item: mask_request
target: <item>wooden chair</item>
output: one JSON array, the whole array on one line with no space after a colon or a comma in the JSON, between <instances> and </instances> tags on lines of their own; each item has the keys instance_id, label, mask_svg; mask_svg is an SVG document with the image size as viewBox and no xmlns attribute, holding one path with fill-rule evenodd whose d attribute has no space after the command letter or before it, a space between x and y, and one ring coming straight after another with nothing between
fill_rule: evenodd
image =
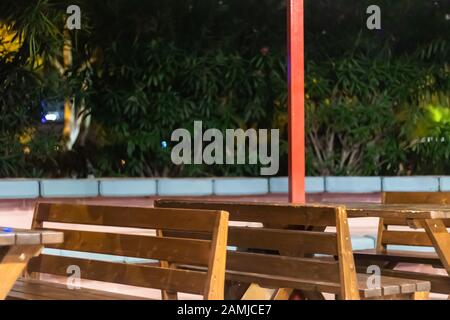
<instances>
[{"instance_id":1,"label":"wooden chair","mask_svg":"<svg viewBox=\"0 0 450 320\"><path fill-rule=\"evenodd\" d=\"M46 228L48 223L52 223L52 228L63 229L65 241L60 245L45 246L49 248L67 250L71 252L81 252L147 259L155 259L161 261L161 265L144 265L96 260L88 257L84 258L45 254L31 260L27 269L30 278L18 281L9 295L9 299L136 299L136 297L87 289L70 289L66 286L34 279L36 274L47 274L61 276L68 276L69 266L79 267L82 279L93 280L110 283L157 289L172 292L183 292L202 295L204 299L223 299L228 213L221 211L192 210L102 206L69 204L38 203L36 207L33 222L33 228ZM160 234L165 230L174 230L188 232L201 232L209 235L209 240L169 237L165 237ZM205 268L197 271L169 268L167 260L179 263L193 264ZM114 231L79 231L87 225L91 228L115 227ZM134 228L126 230L120 228Z\"/></svg>"},{"instance_id":2,"label":"wooden chair","mask_svg":"<svg viewBox=\"0 0 450 320\"><path fill-rule=\"evenodd\" d=\"M322 292L334 294L340 299L401 298L425 298L430 286L429 282L385 277L381 278L381 287L368 286L369 274L357 274L354 262L346 211L344 207L288 205L283 204L242 203L172 200L157 200L155 206L163 208L191 208L229 211L231 222L260 223L260 227L229 226L228 246L235 246L238 250L228 250L227 256L226 277L227 283L226 298L258 299L263 298L288 298L293 289L302 290L303 296L309 299L323 299ZM335 231L325 232L326 227L334 227ZM262 288L277 288L270 292ZM244 290L240 291L236 288L243 286Z\"/></svg>"},{"instance_id":3,"label":"wooden chair","mask_svg":"<svg viewBox=\"0 0 450 320\"><path fill-rule=\"evenodd\" d=\"M450 294L450 280L448 276L436 275L394 270L393 269L400 263L428 264L438 268L443 268L442 262L436 252L426 252L410 250L398 250L387 248L391 245L429 247L434 246L424 230L421 226L411 226L415 229L414 231L408 230L408 221L401 219L380 219L379 223L376 248L367 250L355 251L355 258L360 265L377 264L383 267L383 274L405 278L420 279L431 282L431 291L437 293ZM450 192L388 192L382 194L382 202L386 204L450 204ZM450 227L450 220L444 220L446 227Z\"/></svg>"}]
</instances>

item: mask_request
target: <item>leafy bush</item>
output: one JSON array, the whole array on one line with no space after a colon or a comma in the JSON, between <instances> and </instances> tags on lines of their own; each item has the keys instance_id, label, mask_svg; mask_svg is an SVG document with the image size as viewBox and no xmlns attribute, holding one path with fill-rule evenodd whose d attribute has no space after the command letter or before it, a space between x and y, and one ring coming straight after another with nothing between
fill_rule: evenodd
<instances>
[{"instance_id":1,"label":"leafy bush","mask_svg":"<svg viewBox=\"0 0 450 320\"><path fill-rule=\"evenodd\" d=\"M0 176L163 176L258 175L258 166L203 166L199 165L173 166L170 160L170 148L161 147L161 141L168 141L175 128L192 128L194 120L202 120L206 128L279 128L281 133L281 152L280 175L287 175L287 119L285 39L286 35L285 0L237 0L215 1L191 0L162 0L66 1L41 0L32 4L25 0L4 0L0 5L0 21L16 33L21 42L12 53L0 53L0 126ZM449 95L450 90L448 21L444 15L450 11L449 1L379 1L306 1L306 64L307 174L347 175L404 174L449 174ZM59 127L45 129L40 125L37 104L44 98L57 99L71 97L82 102L79 117L85 126L72 148L68 150ZM65 8L71 3L82 7L83 30L69 33L63 31ZM366 8L370 3L382 6L382 31L370 31L365 28ZM63 61L63 44L71 41L73 64L64 69L54 61Z\"/></svg>"}]
</instances>

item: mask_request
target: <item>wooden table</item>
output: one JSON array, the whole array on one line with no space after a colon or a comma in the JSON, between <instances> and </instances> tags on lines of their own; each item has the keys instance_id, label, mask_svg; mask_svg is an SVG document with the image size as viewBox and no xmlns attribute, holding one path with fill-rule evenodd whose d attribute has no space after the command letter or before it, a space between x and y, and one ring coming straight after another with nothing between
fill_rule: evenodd
<instances>
[{"instance_id":1,"label":"wooden table","mask_svg":"<svg viewBox=\"0 0 450 320\"><path fill-rule=\"evenodd\" d=\"M424 228L429 238L433 245L435 250L448 274L450 275L450 235L442 219L450 219L450 205L413 204L409 205L401 204L383 204L361 203L343 203L335 205L341 205L346 207L348 218L374 217L381 218L397 218L407 220L408 224L411 228Z\"/></svg>"},{"instance_id":2,"label":"wooden table","mask_svg":"<svg viewBox=\"0 0 450 320\"><path fill-rule=\"evenodd\" d=\"M4 300L16 281L21 275L30 259L40 254L42 249L45 244L55 244L62 243L64 236L62 232L55 231L33 230L23 230L6 228L0 227L0 300Z\"/></svg>"}]
</instances>

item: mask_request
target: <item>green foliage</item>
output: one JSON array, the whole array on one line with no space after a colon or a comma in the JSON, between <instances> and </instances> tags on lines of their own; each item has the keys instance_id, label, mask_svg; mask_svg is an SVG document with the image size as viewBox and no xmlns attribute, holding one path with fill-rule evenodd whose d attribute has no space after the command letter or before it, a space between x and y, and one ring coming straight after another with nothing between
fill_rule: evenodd
<instances>
[{"instance_id":1,"label":"green foliage","mask_svg":"<svg viewBox=\"0 0 450 320\"><path fill-rule=\"evenodd\" d=\"M12 26L21 38L22 45L17 53L0 57L0 176L161 176L258 175L258 166L172 166L170 159L170 135L175 128L192 128L194 120L202 120L205 128L279 128L281 133L281 174L287 174L286 34L285 0L167 0L55 1L3 0L0 4L0 22ZM390 174L449 174L450 132L449 126L450 65L449 21L444 16L450 12L449 1L403 0L393 1L305 0L307 151L307 170L308 174L359 175ZM44 130L38 123L37 105L42 98L62 98L67 96L85 100L93 124L70 152L61 149L60 128ZM65 9L70 3L82 7L82 30L70 33L74 48L73 67L62 76L56 72L53 62L62 55ZM369 31L366 27L366 7L376 3L382 8L382 31ZM44 61L45 68L32 68L38 60ZM23 142L24 132L32 132L30 141ZM169 141L169 149L161 148L161 141Z\"/></svg>"}]
</instances>

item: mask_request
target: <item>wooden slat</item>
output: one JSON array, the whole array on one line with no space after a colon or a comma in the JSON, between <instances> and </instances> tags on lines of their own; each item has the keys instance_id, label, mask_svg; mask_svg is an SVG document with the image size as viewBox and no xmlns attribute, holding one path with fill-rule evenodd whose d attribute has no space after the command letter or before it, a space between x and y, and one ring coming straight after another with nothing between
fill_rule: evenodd
<instances>
[{"instance_id":1,"label":"wooden slat","mask_svg":"<svg viewBox=\"0 0 450 320\"><path fill-rule=\"evenodd\" d=\"M34 300L147 300L146 298L124 294L85 288L81 288L72 290L68 290L66 285L39 280L27 279L19 279L9 294L8 298L12 297L17 299ZM25 294L25 298L20 296L21 293Z\"/></svg>"},{"instance_id":2,"label":"wooden slat","mask_svg":"<svg viewBox=\"0 0 450 320\"><path fill-rule=\"evenodd\" d=\"M226 280L247 283L255 283L266 288L290 288L309 291L328 292L326 293L338 294L340 291L340 282L329 282L298 277L284 277L280 276L257 273L239 271L227 270L226 275Z\"/></svg>"},{"instance_id":3,"label":"wooden slat","mask_svg":"<svg viewBox=\"0 0 450 320\"><path fill-rule=\"evenodd\" d=\"M119 263L115 263L92 260L65 257L48 255L42 255L31 260L28 266L29 272L39 272L63 276L67 276L67 268L72 265L80 267L82 279L101 281L134 286L198 294L203 294L206 280L206 273L196 271L172 269L167 269L158 267Z\"/></svg>"},{"instance_id":4,"label":"wooden slat","mask_svg":"<svg viewBox=\"0 0 450 320\"><path fill-rule=\"evenodd\" d=\"M314 232L306 231L286 230L259 228L237 227L229 227L228 246L235 246L241 248L266 249L271 250L281 250L285 252L295 252L299 250L306 254L311 254L316 253L333 255L337 254L336 233Z\"/></svg>"},{"instance_id":5,"label":"wooden slat","mask_svg":"<svg viewBox=\"0 0 450 320\"><path fill-rule=\"evenodd\" d=\"M287 288L289 293L293 289L303 290L301 292L323 292L335 294L341 294L341 284L338 282L329 282L299 277L286 277L282 276L231 270L227 270L226 275L226 280L242 283L254 283L265 288ZM361 297L366 299L373 298L379 298L388 295L392 295L412 293L415 291L429 291L430 287L429 281L425 279L398 279L394 276L391 277L383 276L381 280L381 286L378 288L369 288L367 285L369 275L364 273L358 273L356 277L358 285L358 291ZM203 268L197 267L192 267L193 270L203 270ZM191 266L183 266L184 268L191 269Z\"/></svg>"},{"instance_id":6,"label":"wooden slat","mask_svg":"<svg viewBox=\"0 0 450 320\"><path fill-rule=\"evenodd\" d=\"M428 236L425 232L398 231L384 231L382 235L382 243L386 245L388 244L395 245L417 246L421 246L432 247L433 244Z\"/></svg>"},{"instance_id":7,"label":"wooden slat","mask_svg":"<svg viewBox=\"0 0 450 320\"><path fill-rule=\"evenodd\" d=\"M345 206L347 211L348 218L367 217L389 218L414 219L450 219L450 207L445 205L431 204L388 204L366 203L343 203L339 204L334 204L334 206Z\"/></svg>"},{"instance_id":8,"label":"wooden slat","mask_svg":"<svg viewBox=\"0 0 450 320\"><path fill-rule=\"evenodd\" d=\"M407 219L397 218L385 218L383 222L385 226L409 226L408 220ZM442 219L443 222L446 227L449 228L450 226L450 219ZM423 229L423 226L419 227Z\"/></svg>"},{"instance_id":9,"label":"wooden slat","mask_svg":"<svg viewBox=\"0 0 450 320\"><path fill-rule=\"evenodd\" d=\"M323 261L316 259L288 257L284 256L228 251L227 258L227 271L238 271L278 276L293 277L297 277L313 281L332 282L339 282L339 267L338 262L332 261Z\"/></svg>"},{"instance_id":10,"label":"wooden slat","mask_svg":"<svg viewBox=\"0 0 450 320\"><path fill-rule=\"evenodd\" d=\"M431 220L425 220L424 223L425 230L430 238L443 266L446 270L450 276L450 235L443 223L439 220L435 219L435 220L429 219Z\"/></svg>"},{"instance_id":11,"label":"wooden slat","mask_svg":"<svg viewBox=\"0 0 450 320\"><path fill-rule=\"evenodd\" d=\"M421 280L399 278L395 277L391 277L383 275L380 280L380 286L381 292L377 294L376 289L367 287L368 278L372 275L364 274L358 274L358 280L360 291L363 291L363 298L371 298L379 296L399 295L411 294L415 292L430 292L430 282Z\"/></svg>"},{"instance_id":12,"label":"wooden slat","mask_svg":"<svg viewBox=\"0 0 450 320\"><path fill-rule=\"evenodd\" d=\"M181 200L164 199L155 201L155 206L162 208L183 208L217 210L224 210L230 213L229 221L260 222L266 224L270 224L283 226L288 225L332 226L335 226L335 213L334 208L326 205L301 205L273 203L239 203L212 201L199 201Z\"/></svg>"},{"instance_id":13,"label":"wooden slat","mask_svg":"<svg viewBox=\"0 0 450 320\"><path fill-rule=\"evenodd\" d=\"M36 212L35 221L40 221L76 224L83 224L135 228L158 229L212 232L215 225L216 221L217 212L205 211L200 210L196 211L179 209L146 208L88 205L49 203L39 203Z\"/></svg>"},{"instance_id":14,"label":"wooden slat","mask_svg":"<svg viewBox=\"0 0 450 320\"><path fill-rule=\"evenodd\" d=\"M20 279L15 284L8 296L8 299L31 300L143 300L144 298L135 296L84 288L69 290L66 285L44 281L28 279Z\"/></svg>"},{"instance_id":15,"label":"wooden slat","mask_svg":"<svg viewBox=\"0 0 450 320\"><path fill-rule=\"evenodd\" d=\"M387 226L408 226L408 224L407 219L397 218L384 218L383 221L384 225Z\"/></svg>"},{"instance_id":16,"label":"wooden slat","mask_svg":"<svg viewBox=\"0 0 450 320\"><path fill-rule=\"evenodd\" d=\"M53 243L59 243L63 242L63 233L59 231L43 230L12 229L10 231L6 231L0 230L0 245L35 245Z\"/></svg>"},{"instance_id":17,"label":"wooden slat","mask_svg":"<svg viewBox=\"0 0 450 320\"><path fill-rule=\"evenodd\" d=\"M41 235L40 233L32 232L23 232L17 231L15 232L16 238L16 245L34 245L41 244Z\"/></svg>"},{"instance_id":18,"label":"wooden slat","mask_svg":"<svg viewBox=\"0 0 450 320\"><path fill-rule=\"evenodd\" d=\"M387 276L407 279L420 280L426 282L431 282L431 291L434 292L444 294L450 294L450 281L448 276L442 275L429 274L416 272L396 270L382 269L380 274Z\"/></svg>"},{"instance_id":19,"label":"wooden slat","mask_svg":"<svg viewBox=\"0 0 450 320\"><path fill-rule=\"evenodd\" d=\"M6 232L0 231L0 246L7 246L14 245L15 243L15 234L8 232Z\"/></svg>"},{"instance_id":20,"label":"wooden slat","mask_svg":"<svg viewBox=\"0 0 450 320\"><path fill-rule=\"evenodd\" d=\"M204 292L204 297L209 300L223 300L224 298L225 277L227 244L228 224L229 212L221 211L220 215L217 216L217 221L211 242L212 251L216 254L209 257L207 279Z\"/></svg>"},{"instance_id":21,"label":"wooden slat","mask_svg":"<svg viewBox=\"0 0 450 320\"><path fill-rule=\"evenodd\" d=\"M41 237L41 243L45 245L58 244L59 244L64 242L64 233L60 231L44 230L42 230Z\"/></svg>"},{"instance_id":22,"label":"wooden slat","mask_svg":"<svg viewBox=\"0 0 450 320\"><path fill-rule=\"evenodd\" d=\"M348 223L347 214L344 208L338 207L336 215L336 220L338 255L339 270L341 287L340 298L346 300L359 300L360 296L358 290L358 286L356 272L356 266L354 260Z\"/></svg>"},{"instance_id":23,"label":"wooden slat","mask_svg":"<svg viewBox=\"0 0 450 320\"><path fill-rule=\"evenodd\" d=\"M383 194L384 203L391 204L445 204L450 205L450 192L387 192Z\"/></svg>"},{"instance_id":24,"label":"wooden slat","mask_svg":"<svg viewBox=\"0 0 450 320\"><path fill-rule=\"evenodd\" d=\"M442 264L437 254L432 252L403 251L398 250L394 250L378 251L374 249L368 249L366 250L359 250L354 252L354 255L357 260L390 261L395 262L416 263L429 264L439 266L443 265Z\"/></svg>"},{"instance_id":25,"label":"wooden slat","mask_svg":"<svg viewBox=\"0 0 450 320\"><path fill-rule=\"evenodd\" d=\"M46 247L74 251L80 251L104 254L115 255L148 259L167 260L173 262L208 265L211 249L211 241L188 239L184 239L165 237L143 236L122 234L65 230L64 231L65 242L61 244L48 246Z\"/></svg>"}]
</instances>

